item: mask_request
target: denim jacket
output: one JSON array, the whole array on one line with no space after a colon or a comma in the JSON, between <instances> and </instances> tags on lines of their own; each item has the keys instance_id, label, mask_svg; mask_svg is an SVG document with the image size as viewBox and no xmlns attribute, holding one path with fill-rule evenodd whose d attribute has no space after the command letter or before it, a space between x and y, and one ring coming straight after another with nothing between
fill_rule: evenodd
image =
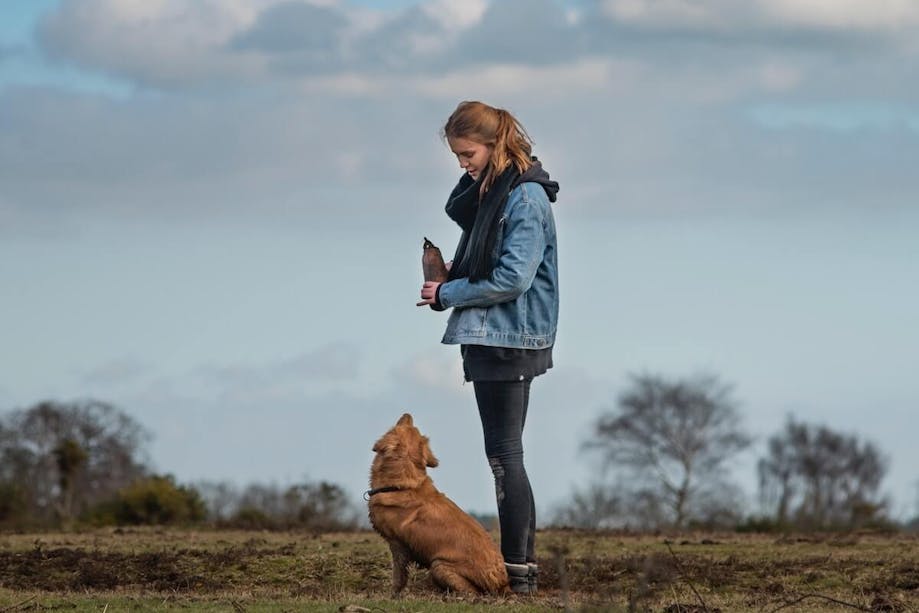
<instances>
[{"instance_id":1,"label":"denim jacket","mask_svg":"<svg viewBox=\"0 0 919 613\"><path fill-rule=\"evenodd\" d=\"M439 288L438 301L443 308L453 308L441 343L450 344L470 344L518 348L541 349L554 345L559 305L556 230L550 203L543 187L539 183L527 182L519 185L511 191L499 222L498 236L495 247L496 263L490 278L471 282L466 277L443 283Z\"/></svg>"}]
</instances>

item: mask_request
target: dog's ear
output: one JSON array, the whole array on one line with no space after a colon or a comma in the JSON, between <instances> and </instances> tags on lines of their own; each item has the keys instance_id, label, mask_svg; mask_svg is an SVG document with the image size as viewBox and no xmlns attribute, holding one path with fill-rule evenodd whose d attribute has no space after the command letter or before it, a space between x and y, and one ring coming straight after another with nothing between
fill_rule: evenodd
<instances>
[{"instance_id":1,"label":"dog's ear","mask_svg":"<svg viewBox=\"0 0 919 613\"><path fill-rule=\"evenodd\" d=\"M397 425L401 426L402 425L413 426L413 419L411 414L406 413L398 420Z\"/></svg>"},{"instance_id":2,"label":"dog's ear","mask_svg":"<svg viewBox=\"0 0 919 613\"><path fill-rule=\"evenodd\" d=\"M386 452L391 452L398 446L398 442L388 435L383 435L374 445L372 449L375 453Z\"/></svg>"},{"instance_id":3,"label":"dog's ear","mask_svg":"<svg viewBox=\"0 0 919 613\"><path fill-rule=\"evenodd\" d=\"M429 445L429 440L427 437L423 437L421 443L421 454L424 462L427 467L437 467L439 463L438 459L433 454Z\"/></svg>"}]
</instances>

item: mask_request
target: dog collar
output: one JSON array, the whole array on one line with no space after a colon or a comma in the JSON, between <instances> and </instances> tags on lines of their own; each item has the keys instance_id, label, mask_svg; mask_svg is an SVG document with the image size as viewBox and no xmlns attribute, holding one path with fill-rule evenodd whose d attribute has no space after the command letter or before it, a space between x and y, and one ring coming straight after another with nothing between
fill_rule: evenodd
<instances>
[{"instance_id":1,"label":"dog collar","mask_svg":"<svg viewBox=\"0 0 919 613\"><path fill-rule=\"evenodd\" d=\"M384 493L402 490L403 488L399 486L386 486L384 487L376 488L365 491L363 496L365 500L369 501L370 497L376 494L380 493Z\"/></svg>"}]
</instances>

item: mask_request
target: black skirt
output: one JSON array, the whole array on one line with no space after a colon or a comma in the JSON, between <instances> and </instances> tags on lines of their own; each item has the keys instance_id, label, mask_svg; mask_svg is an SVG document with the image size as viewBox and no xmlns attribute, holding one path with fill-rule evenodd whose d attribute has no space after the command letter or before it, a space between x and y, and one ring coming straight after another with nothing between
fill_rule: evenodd
<instances>
[{"instance_id":1,"label":"black skirt","mask_svg":"<svg viewBox=\"0 0 919 613\"><path fill-rule=\"evenodd\" d=\"M541 349L526 349L465 344L460 346L463 360L464 374L466 381L517 381L531 379L544 373L553 366L552 359L552 346Z\"/></svg>"}]
</instances>

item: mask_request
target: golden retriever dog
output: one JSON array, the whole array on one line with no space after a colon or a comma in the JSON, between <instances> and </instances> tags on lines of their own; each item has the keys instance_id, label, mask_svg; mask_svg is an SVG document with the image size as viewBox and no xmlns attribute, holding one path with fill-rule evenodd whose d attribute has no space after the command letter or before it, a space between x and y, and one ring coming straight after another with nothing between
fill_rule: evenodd
<instances>
[{"instance_id":1,"label":"golden retriever dog","mask_svg":"<svg viewBox=\"0 0 919 613\"><path fill-rule=\"evenodd\" d=\"M414 562L429 569L434 582L442 588L463 593L509 593L508 578L502 556L490 536L481 525L436 488L425 469L438 466L438 461L431 451L427 438L414 426L412 416L406 412L397 423L372 446L375 453L370 475L370 489L365 494L369 507L369 517L374 528L389 544L393 560L392 590L395 596L401 592L407 581L409 563Z\"/></svg>"}]
</instances>

